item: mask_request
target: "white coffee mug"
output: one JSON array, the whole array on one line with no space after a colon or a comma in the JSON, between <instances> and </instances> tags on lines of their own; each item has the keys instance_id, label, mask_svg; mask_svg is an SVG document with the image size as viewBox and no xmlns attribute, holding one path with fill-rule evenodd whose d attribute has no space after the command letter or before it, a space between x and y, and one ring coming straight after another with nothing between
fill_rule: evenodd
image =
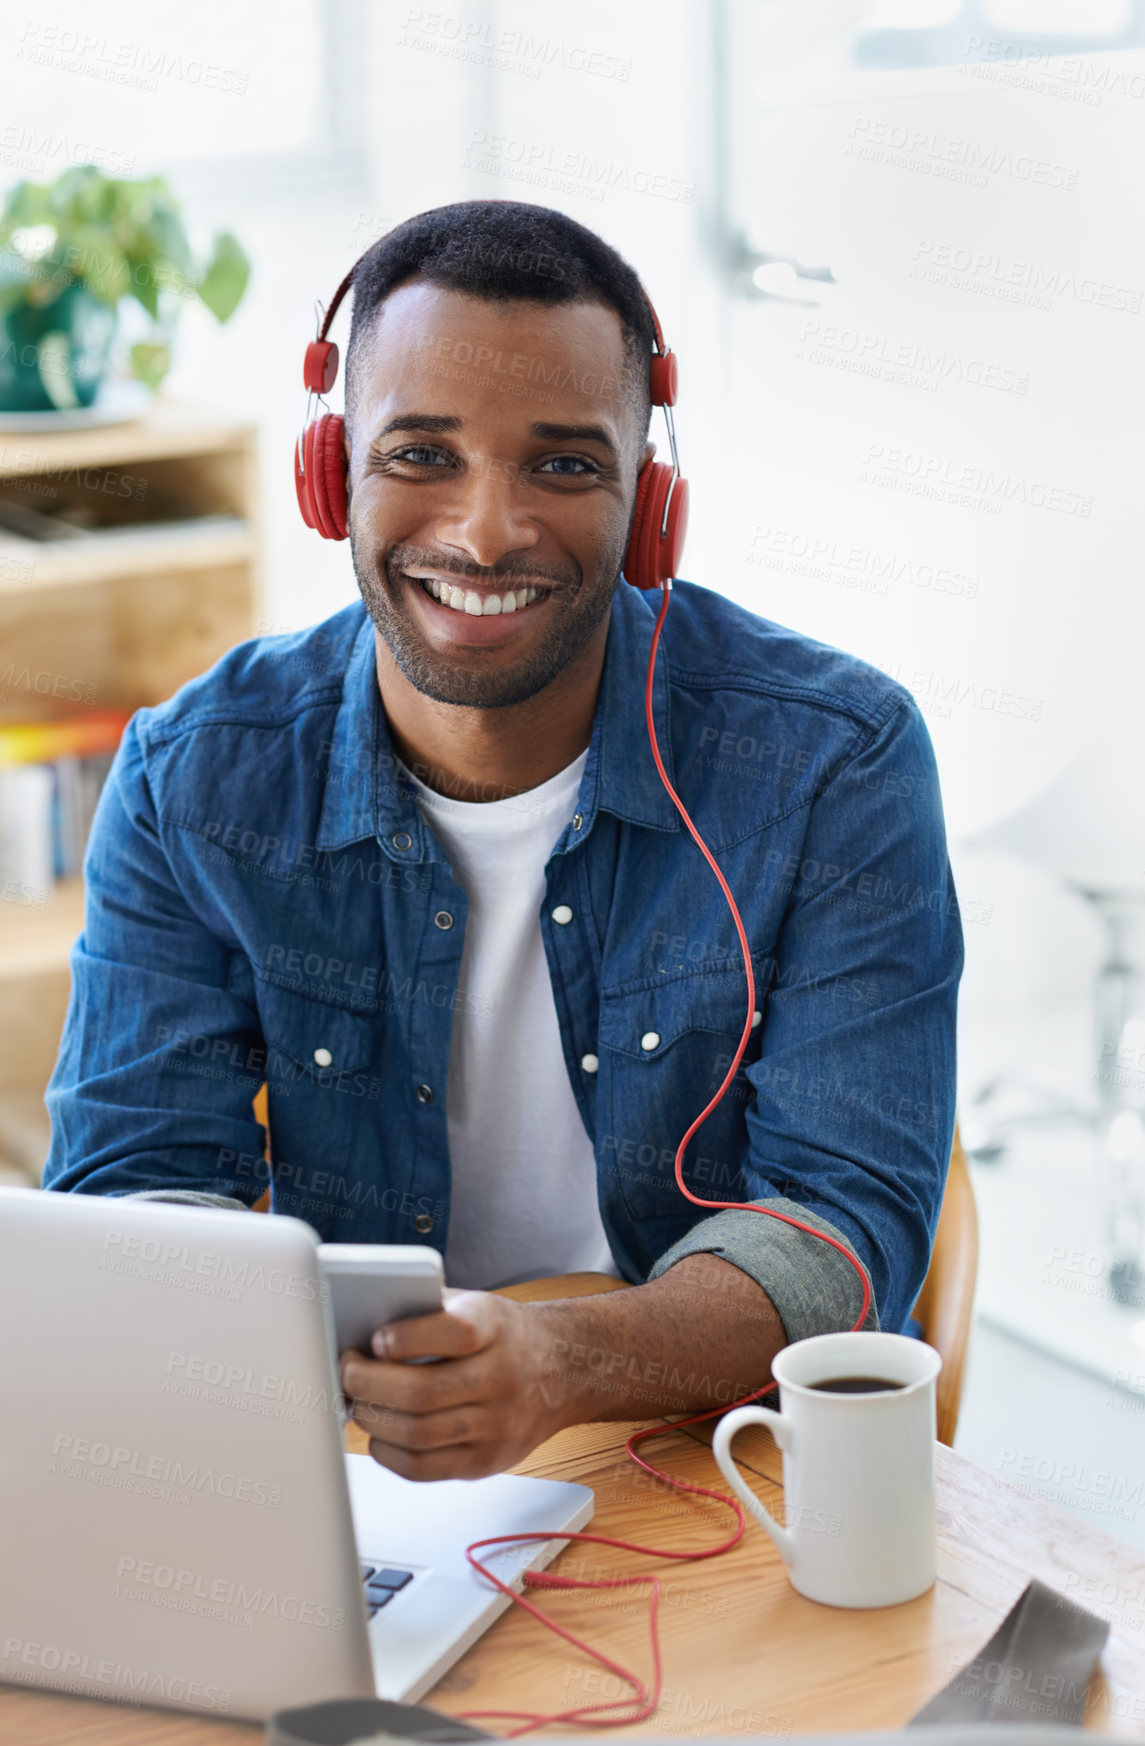
<instances>
[{"instance_id":1,"label":"white coffee mug","mask_svg":"<svg viewBox=\"0 0 1145 1746\"><path fill-rule=\"evenodd\" d=\"M780 1411L748 1405L726 1414L715 1430L712 1451L731 1488L776 1544L796 1590L811 1600L840 1607L869 1608L891 1605L915 1598L930 1589L936 1576L935 1436L935 1381L943 1362L935 1349L916 1339L890 1333L852 1332L811 1337L786 1346L771 1364L779 1387ZM731 1459L730 1444L739 1429L756 1422L768 1425L782 1453L786 1527L780 1527L746 1484ZM877 1392L825 1392L814 1385L839 1379L878 1378L895 1385Z\"/></svg>"}]
</instances>

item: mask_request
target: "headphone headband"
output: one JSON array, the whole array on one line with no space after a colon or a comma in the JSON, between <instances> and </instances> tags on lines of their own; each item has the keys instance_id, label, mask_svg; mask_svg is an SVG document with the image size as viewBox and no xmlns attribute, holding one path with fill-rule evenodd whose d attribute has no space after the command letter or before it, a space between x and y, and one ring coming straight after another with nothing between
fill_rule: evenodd
<instances>
[{"instance_id":1,"label":"headphone headband","mask_svg":"<svg viewBox=\"0 0 1145 1746\"><path fill-rule=\"evenodd\" d=\"M666 347L659 319L649 296L641 285L654 330L655 350L649 360L649 388L652 405L664 407L672 458L671 466L649 460L639 471L633 521L623 566L625 578L644 590L669 583L677 573L687 521L688 487L680 472L672 412L678 393L677 356ZM326 538L345 539L348 533L348 489L343 416L329 413L311 422L310 399L327 395L336 382L340 349L328 336L333 319L354 280L363 254L343 278L319 324L316 337L306 347L303 376L308 395L306 423L295 447L295 484L300 510L306 523Z\"/></svg>"},{"instance_id":2,"label":"headphone headband","mask_svg":"<svg viewBox=\"0 0 1145 1746\"><path fill-rule=\"evenodd\" d=\"M339 355L337 346L327 338L331 324L343 299L353 282L364 253L341 281L320 323L316 338L308 345L304 362L304 385L310 393L322 395L329 392L336 378ZM678 378L675 355L666 348L659 318L647 292L641 287L653 325L656 349L650 361L650 385L653 405L672 406L676 401Z\"/></svg>"}]
</instances>

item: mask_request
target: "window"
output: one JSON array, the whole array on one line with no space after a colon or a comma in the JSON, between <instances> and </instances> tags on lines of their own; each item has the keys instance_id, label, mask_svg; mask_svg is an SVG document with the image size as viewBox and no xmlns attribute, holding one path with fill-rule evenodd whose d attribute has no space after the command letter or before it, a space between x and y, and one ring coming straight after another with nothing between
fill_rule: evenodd
<instances>
[{"instance_id":1,"label":"window","mask_svg":"<svg viewBox=\"0 0 1145 1746\"><path fill-rule=\"evenodd\" d=\"M93 10L88 0L59 0L49 9L32 8L12 28L13 45L0 88L0 164L8 179L51 180L72 163L94 162L109 174L132 178L160 169L181 189L220 181L289 186L294 193L352 172L360 140L364 15L361 0L275 0L200 0L190 9L178 0L120 0Z\"/></svg>"}]
</instances>

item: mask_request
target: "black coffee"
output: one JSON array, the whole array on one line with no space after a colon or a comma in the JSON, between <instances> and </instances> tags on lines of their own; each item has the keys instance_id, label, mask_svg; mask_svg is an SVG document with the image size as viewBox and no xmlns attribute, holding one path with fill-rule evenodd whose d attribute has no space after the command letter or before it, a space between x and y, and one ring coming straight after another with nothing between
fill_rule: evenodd
<instances>
[{"instance_id":1,"label":"black coffee","mask_svg":"<svg viewBox=\"0 0 1145 1746\"><path fill-rule=\"evenodd\" d=\"M861 1394L902 1389L906 1385L897 1381L871 1376L844 1376L824 1380L810 1386L817 1391L838 1394Z\"/></svg>"}]
</instances>

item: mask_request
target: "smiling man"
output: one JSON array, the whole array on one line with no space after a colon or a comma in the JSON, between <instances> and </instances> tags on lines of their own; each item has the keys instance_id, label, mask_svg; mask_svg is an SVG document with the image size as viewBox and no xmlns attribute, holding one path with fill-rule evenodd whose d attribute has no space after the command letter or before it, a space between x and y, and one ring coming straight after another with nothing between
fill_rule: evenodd
<instances>
[{"instance_id":1,"label":"smiling man","mask_svg":"<svg viewBox=\"0 0 1145 1746\"><path fill-rule=\"evenodd\" d=\"M446 1258L447 1308L376 1334L373 1353L344 1356L341 1377L378 1460L415 1479L483 1475L511 1465L565 1424L719 1407L764 1384L774 1352L790 1340L854 1325L870 1284L869 1326L903 1329L928 1266L953 1131L955 1011L963 947L931 742L911 694L880 671L687 582L675 585L652 689L653 716L667 772L737 895L753 956L758 1006L741 1070L686 1154L684 1180L700 1200L763 1205L833 1239L742 1207L706 1212L678 1192L673 1163L679 1139L725 1078L746 1017L742 957L726 902L657 776L644 725L644 690L656 601L621 579L640 465L649 456L651 320L639 280L603 240L558 212L510 202L473 202L423 213L380 239L357 266L345 390L348 532L361 601L307 632L249 642L129 727L101 802L87 859L87 910L60 1057L47 1095L54 1130L45 1187L249 1208L270 1182L273 1211L306 1218L327 1241L434 1243ZM579 1269L616 1274L636 1289L538 1305L492 1296L496 1285ZM267 1084L270 1147L251 1100Z\"/></svg>"}]
</instances>

